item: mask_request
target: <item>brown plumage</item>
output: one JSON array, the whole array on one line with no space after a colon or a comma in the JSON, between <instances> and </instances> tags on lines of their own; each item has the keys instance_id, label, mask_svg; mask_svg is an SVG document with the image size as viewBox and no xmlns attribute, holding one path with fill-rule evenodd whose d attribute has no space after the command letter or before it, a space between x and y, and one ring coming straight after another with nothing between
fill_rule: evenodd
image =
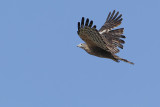
<instances>
[{"instance_id":1,"label":"brown plumage","mask_svg":"<svg viewBox=\"0 0 160 107\"><path fill-rule=\"evenodd\" d=\"M82 43L77 46L83 49L88 53L92 55L104 58L108 58L113 60L117 62L121 61L120 60L131 64L135 64L134 63L127 60L119 57L116 55L115 54L119 52L119 51L118 47L122 49L123 49L123 44L126 42L120 38L125 38L125 36L123 34L122 36L124 28L122 28L111 30L114 28L120 25L122 21L122 14L119 15L119 12L116 12L115 14L115 9L112 13L110 12L106 20L106 21L102 27L98 31L95 24L92 28L93 22L93 20L89 21L88 17L85 22L84 16L83 18L82 16L81 22L82 23L78 22L78 30L77 32L80 37L85 43Z\"/></svg>"}]
</instances>

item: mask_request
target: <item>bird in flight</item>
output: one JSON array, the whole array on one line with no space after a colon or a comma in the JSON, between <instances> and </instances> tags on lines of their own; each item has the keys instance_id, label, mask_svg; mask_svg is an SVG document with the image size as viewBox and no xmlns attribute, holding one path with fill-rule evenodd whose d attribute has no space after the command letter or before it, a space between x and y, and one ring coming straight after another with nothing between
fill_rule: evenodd
<instances>
[{"instance_id":1,"label":"bird in flight","mask_svg":"<svg viewBox=\"0 0 160 107\"><path fill-rule=\"evenodd\" d=\"M83 16L80 23L79 21L78 24L78 30L77 32L79 36L85 43L81 43L78 45L77 46L83 49L88 53L95 56L103 58L107 58L112 59L112 60L117 62L122 61L132 64L134 64L134 63L120 57L115 54L119 52L119 51L118 47L122 49L123 49L123 45L125 42L125 41L121 39L126 37L123 34L124 28L114 29L112 29L120 25L122 21L122 14L120 14L114 10L112 13L110 11L109 13L105 23L104 24L99 30L96 29L96 25L93 25L93 20L89 21L88 17L85 22L85 20Z\"/></svg>"}]
</instances>

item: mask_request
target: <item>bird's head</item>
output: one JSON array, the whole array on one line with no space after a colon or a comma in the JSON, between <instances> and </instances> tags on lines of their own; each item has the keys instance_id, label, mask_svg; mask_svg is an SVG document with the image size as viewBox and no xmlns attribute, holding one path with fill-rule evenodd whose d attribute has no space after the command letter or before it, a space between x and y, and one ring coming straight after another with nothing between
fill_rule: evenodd
<instances>
[{"instance_id":1,"label":"bird's head","mask_svg":"<svg viewBox=\"0 0 160 107\"><path fill-rule=\"evenodd\" d=\"M76 46L80 48L81 48L87 52L87 53L91 53L89 48L87 44L85 43L80 43L80 44Z\"/></svg>"},{"instance_id":2,"label":"bird's head","mask_svg":"<svg viewBox=\"0 0 160 107\"><path fill-rule=\"evenodd\" d=\"M81 44L77 45L77 47L84 49L86 48L86 44L84 43L79 43Z\"/></svg>"}]
</instances>

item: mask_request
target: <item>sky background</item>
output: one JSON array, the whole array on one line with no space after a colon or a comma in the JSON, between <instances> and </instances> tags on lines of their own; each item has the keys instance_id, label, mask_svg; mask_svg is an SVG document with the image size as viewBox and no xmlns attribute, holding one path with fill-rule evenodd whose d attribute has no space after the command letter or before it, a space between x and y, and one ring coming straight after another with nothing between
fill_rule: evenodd
<instances>
[{"instance_id":1,"label":"sky background","mask_svg":"<svg viewBox=\"0 0 160 107\"><path fill-rule=\"evenodd\" d=\"M159 31L160 20L160 16L159 12L160 8L160 0L96 0L98 1L90 0L1 0L0 3L0 107L160 107L160 47L160 35ZM82 16L87 17L95 23L98 29L103 25L109 12L114 10L114 9L123 14L123 22L118 28L125 27L124 35L126 36L124 48L118 55L123 58L133 61L136 65L131 65L124 62L117 63L109 59L99 58L88 54L83 50L76 47L79 43L84 43L77 34L77 22L80 21Z\"/></svg>"}]
</instances>

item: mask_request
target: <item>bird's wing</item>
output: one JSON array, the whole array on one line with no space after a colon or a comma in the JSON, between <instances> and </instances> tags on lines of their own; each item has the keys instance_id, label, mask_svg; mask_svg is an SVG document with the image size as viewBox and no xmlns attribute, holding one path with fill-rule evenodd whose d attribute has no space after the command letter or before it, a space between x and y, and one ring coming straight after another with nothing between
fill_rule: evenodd
<instances>
[{"instance_id":1,"label":"bird's wing","mask_svg":"<svg viewBox=\"0 0 160 107\"><path fill-rule=\"evenodd\" d=\"M115 14L115 10L111 13L110 11L109 13L105 23L104 24L100 29L99 32L101 34L108 32L114 28L121 24L122 18L121 19L122 15L121 13L119 16L119 12L116 12Z\"/></svg>"},{"instance_id":2,"label":"bird's wing","mask_svg":"<svg viewBox=\"0 0 160 107\"><path fill-rule=\"evenodd\" d=\"M89 23L89 19L87 17L85 24L84 22L84 18L83 16L81 22L82 23L78 22L78 30L77 32L81 39L90 47L99 47L107 51L108 51L108 49L106 43L104 41L102 36L101 36L96 28L96 26L95 24L92 28L93 23L92 19Z\"/></svg>"},{"instance_id":3,"label":"bird's wing","mask_svg":"<svg viewBox=\"0 0 160 107\"><path fill-rule=\"evenodd\" d=\"M110 12L108 16L104 25L100 28L99 32L101 35L104 41L107 45L107 49L108 48L110 52L114 54L119 52L119 49L117 47L121 48L122 49L123 49L123 45L121 45L125 43L124 40L120 39L122 38L126 38L125 37L123 34L122 36L123 32L124 28L123 28L112 30L115 26L116 27L121 24L122 18L121 19L122 15L121 13L119 16L119 12L116 12L115 14L115 9L112 13Z\"/></svg>"},{"instance_id":4,"label":"bird's wing","mask_svg":"<svg viewBox=\"0 0 160 107\"><path fill-rule=\"evenodd\" d=\"M123 49L123 44L126 42L120 38L125 38L125 37L123 34L122 36L124 28L121 28L119 29L112 30L107 33L105 33L101 34L102 37L105 43L107 44L107 48L108 48L110 52L114 53L118 53L119 51L118 47L122 49Z\"/></svg>"}]
</instances>

